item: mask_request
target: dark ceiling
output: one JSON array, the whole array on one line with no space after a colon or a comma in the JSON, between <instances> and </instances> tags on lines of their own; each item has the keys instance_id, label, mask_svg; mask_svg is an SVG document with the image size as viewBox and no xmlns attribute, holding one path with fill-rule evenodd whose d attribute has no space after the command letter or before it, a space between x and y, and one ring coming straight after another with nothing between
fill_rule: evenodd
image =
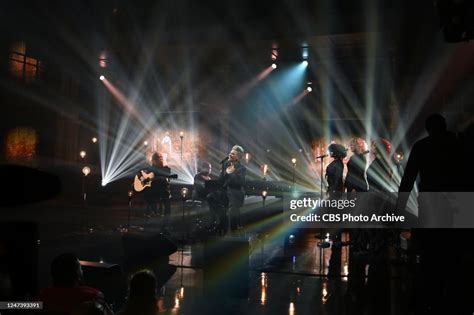
<instances>
[{"instance_id":1,"label":"dark ceiling","mask_svg":"<svg viewBox=\"0 0 474 315\"><path fill-rule=\"evenodd\" d=\"M172 42L183 41L230 40L234 41L262 39L266 40L296 38L305 38L312 36L354 33L370 31L409 31L425 23L439 30L439 20L433 0L419 0L415 1L403 0L392 1L374 0L356 1L338 0L285 0L262 0L258 1L242 0L237 1L147 0L136 1L128 0L105 0L101 1L87 0L80 1L76 0L66 1L11 0L0 3L3 24L23 28L39 27L61 28L67 24L78 32L97 31L106 31L109 22L124 32L130 31L155 32L159 40Z\"/></svg>"}]
</instances>

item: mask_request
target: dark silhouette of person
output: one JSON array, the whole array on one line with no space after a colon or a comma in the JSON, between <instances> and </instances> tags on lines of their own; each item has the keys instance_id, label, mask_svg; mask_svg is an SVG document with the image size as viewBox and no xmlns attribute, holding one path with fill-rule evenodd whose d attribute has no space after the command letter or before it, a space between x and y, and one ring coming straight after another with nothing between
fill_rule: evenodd
<instances>
[{"instance_id":1,"label":"dark silhouette of person","mask_svg":"<svg viewBox=\"0 0 474 315\"><path fill-rule=\"evenodd\" d=\"M44 309L48 311L69 313L83 302L97 300L104 300L103 293L94 288L82 284L82 269L79 261L75 255L71 253L65 253L56 257L53 261L51 265L52 286L42 290L36 298L38 301L42 301Z\"/></svg>"},{"instance_id":2,"label":"dark silhouette of person","mask_svg":"<svg viewBox=\"0 0 474 315\"><path fill-rule=\"evenodd\" d=\"M367 180L369 187L369 192L386 192L390 191L390 186L392 178L393 172L392 166L390 164L390 159L392 148L391 143L387 139L381 138L372 142L371 151L374 158L371 163L367 169Z\"/></svg>"},{"instance_id":3,"label":"dark silhouette of person","mask_svg":"<svg viewBox=\"0 0 474 315\"><path fill-rule=\"evenodd\" d=\"M345 186L349 194L353 192L365 192L368 190L366 176L366 166L367 162L365 157L366 151L364 151L363 142L362 138L356 138L351 140L350 144L350 148L353 153L347 164L347 173L345 182Z\"/></svg>"},{"instance_id":4,"label":"dark silhouette of person","mask_svg":"<svg viewBox=\"0 0 474 315\"><path fill-rule=\"evenodd\" d=\"M129 285L129 289L127 299L124 308L116 314L121 315L134 315L138 314L143 315L154 315L158 314L157 296L157 285L156 278L153 272L149 270L144 270L133 275Z\"/></svg>"},{"instance_id":5,"label":"dark silhouette of person","mask_svg":"<svg viewBox=\"0 0 474 315\"><path fill-rule=\"evenodd\" d=\"M448 290L448 280L443 277L436 277L440 270L454 261L459 252L460 248L453 248L454 244L448 240L452 239L454 230L435 228L437 227L449 225L452 220L452 212L443 192L455 191L459 185L459 177L458 172L463 172L452 163L453 154L459 149L455 134L447 130L446 118L437 113L428 116L425 122L425 127L428 135L415 143L411 150L399 189L399 194L396 207L396 211L400 213L405 210L410 192L415 184L415 180L419 177L418 187L419 191L418 200L418 227L426 227L412 229L412 238L413 246L420 259L422 272L419 279L421 296L417 297L417 312L425 312L429 309L437 311L448 311L452 307L446 304L448 299L444 292ZM454 250L449 258L439 254L439 249L449 247Z\"/></svg>"},{"instance_id":6,"label":"dark silhouette of person","mask_svg":"<svg viewBox=\"0 0 474 315\"><path fill-rule=\"evenodd\" d=\"M211 192L211 189L208 184L212 180L216 180L212 174L212 165L208 162L203 162L200 167L199 171L194 177L194 184L192 196L193 200L197 200L199 201L208 203L209 207L209 217L212 228L216 228L219 216L219 212L218 210L224 208L219 206L219 204L216 205L212 204L212 194L210 197L211 203L209 203L208 196ZM222 195L217 197L222 198Z\"/></svg>"},{"instance_id":7,"label":"dark silhouette of person","mask_svg":"<svg viewBox=\"0 0 474 315\"><path fill-rule=\"evenodd\" d=\"M212 179L211 175L212 169L212 168L211 164L207 162L203 162L200 167L199 171L194 177L193 193L192 195L193 199L201 200L205 200L208 193L208 191L206 187L206 182Z\"/></svg>"},{"instance_id":8,"label":"dark silhouette of person","mask_svg":"<svg viewBox=\"0 0 474 315\"><path fill-rule=\"evenodd\" d=\"M143 193L146 205L147 214L158 214L158 207L164 207L164 215L162 223L162 229L167 230L168 226L168 222L171 211L170 201L171 195L169 179L169 175L171 175L171 169L164 164L163 154L156 152L151 156L150 165L142 171L146 174L152 174L151 182L151 186L145 189Z\"/></svg>"},{"instance_id":9,"label":"dark silhouette of person","mask_svg":"<svg viewBox=\"0 0 474 315\"><path fill-rule=\"evenodd\" d=\"M219 188L212 192L207 197L210 211L217 213L218 218L217 231L218 234L225 234L230 227L231 232L235 232L240 224L240 209L244 202L245 196L245 187L246 168L239 162L243 156L244 150L239 144L232 147L228 156L221 161L221 171L218 180Z\"/></svg>"},{"instance_id":10,"label":"dark silhouette of person","mask_svg":"<svg viewBox=\"0 0 474 315\"><path fill-rule=\"evenodd\" d=\"M368 271L367 285L368 309L368 314L390 314L390 283L386 280L390 278L390 260L389 258L390 246L397 242L398 238L397 230L386 228L378 228L364 229L363 232L366 240ZM392 181L393 169L390 162L392 147L391 142L384 138L379 138L372 141L370 153L371 152L374 158L367 169L367 179L369 187L369 191L367 201L367 209L371 209L369 215L375 214L384 215L389 210L390 200L388 193L392 190Z\"/></svg>"},{"instance_id":11,"label":"dark silhouette of person","mask_svg":"<svg viewBox=\"0 0 474 315\"><path fill-rule=\"evenodd\" d=\"M338 199L343 197L344 188L343 177L344 165L343 160L347 154L347 150L344 146L334 143L329 145L328 150L330 155L334 160L326 167L326 179L328 183L328 197L331 199ZM333 241L331 249L331 254L329 263L328 274L330 276L341 276L341 252L342 246L341 240L342 230L338 229L332 232L333 237Z\"/></svg>"},{"instance_id":12,"label":"dark silhouette of person","mask_svg":"<svg viewBox=\"0 0 474 315\"><path fill-rule=\"evenodd\" d=\"M390 307L390 292L387 283L389 272L388 249L389 231L385 229L366 229L358 228L349 230L351 245L349 255L349 266L348 301L351 308L356 314L363 313L365 308L370 314L388 314ZM346 183L348 198L353 199L359 192L371 192L356 197L360 200L359 209L363 214L371 215L376 212L382 212L384 200L379 194L383 192L388 192L392 172L388 162L391 151L391 143L384 138L372 142L371 151L374 155L374 159L365 172L366 162L365 154L370 152L364 150L364 142L359 137L351 141L351 149L354 153L348 164L348 172ZM369 266L367 279L366 277L366 265Z\"/></svg>"},{"instance_id":13,"label":"dark silhouette of person","mask_svg":"<svg viewBox=\"0 0 474 315\"><path fill-rule=\"evenodd\" d=\"M334 144L329 145L328 150L330 155L334 160L327 166L326 171L326 179L328 183L328 190L327 190L329 198L340 198L344 190L343 176L344 166L343 159L347 156L347 151L345 147L339 144L332 143Z\"/></svg>"},{"instance_id":14,"label":"dark silhouette of person","mask_svg":"<svg viewBox=\"0 0 474 315\"><path fill-rule=\"evenodd\" d=\"M223 183L224 188L229 202L228 206L229 226L231 232L235 232L240 225L240 209L244 203L245 193L246 168L240 162L240 161L244 154L244 149L238 145L234 145L231 150L228 156L228 160L224 162L221 170L220 179Z\"/></svg>"},{"instance_id":15,"label":"dark silhouette of person","mask_svg":"<svg viewBox=\"0 0 474 315\"><path fill-rule=\"evenodd\" d=\"M360 138L353 138L350 143L350 148L353 153L347 164L347 171L345 183L345 187L347 190L347 199L355 199L358 193L367 191L366 171L365 142ZM360 295L362 291L364 272L363 267L366 262L366 240L360 229L349 229L351 248L349 252L349 288L348 293L355 293Z\"/></svg>"},{"instance_id":16,"label":"dark silhouette of person","mask_svg":"<svg viewBox=\"0 0 474 315\"><path fill-rule=\"evenodd\" d=\"M456 173L450 168L452 155L450 155L458 149L456 135L448 130L445 118L439 114L432 114L426 119L425 126L428 136L416 142L412 147L401 182L399 189L400 192L410 192L413 188L417 175L419 175L419 182L418 187L420 192L441 192L452 191L456 186Z\"/></svg>"}]
</instances>

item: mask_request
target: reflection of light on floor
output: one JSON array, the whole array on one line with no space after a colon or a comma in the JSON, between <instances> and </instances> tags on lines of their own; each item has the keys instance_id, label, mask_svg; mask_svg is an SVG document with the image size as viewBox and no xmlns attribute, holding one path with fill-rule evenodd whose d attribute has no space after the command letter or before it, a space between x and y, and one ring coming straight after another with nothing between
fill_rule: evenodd
<instances>
[{"instance_id":1,"label":"reflection of light on floor","mask_svg":"<svg viewBox=\"0 0 474 315\"><path fill-rule=\"evenodd\" d=\"M348 263L346 263L348 262L344 263L343 270L343 276L345 277L342 277L342 281L347 282L348 280L348 279L347 275L349 274L348 267Z\"/></svg>"},{"instance_id":2,"label":"reflection of light on floor","mask_svg":"<svg viewBox=\"0 0 474 315\"><path fill-rule=\"evenodd\" d=\"M368 274L370 266L371 265L366 264L365 267L365 284L367 284L368 280Z\"/></svg>"},{"instance_id":3,"label":"reflection of light on floor","mask_svg":"<svg viewBox=\"0 0 474 315\"><path fill-rule=\"evenodd\" d=\"M263 307L266 303L266 288L264 287L262 287L261 292L261 304Z\"/></svg>"},{"instance_id":4,"label":"reflection of light on floor","mask_svg":"<svg viewBox=\"0 0 474 315\"><path fill-rule=\"evenodd\" d=\"M266 293L267 281L267 277L266 273L261 272L261 305L265 305L266 303Z\"/></svg>"},{"instance_id":5,"label":"reflection of light on floor","mask_svg":"<svg viewBox=\"0 0 474 315\"><path fill-rule=\"evenodd\" d=\"M178 289L177 289L175 293L174 306L171 311L171 313L176 314L178 310L180 307L180 301L183 300L184 296L184 287L182 286Z\"/></svg>"},{"instance_id":6,"label":"reflection of light on floor","mask_svg":"<svg viewBox=\"0 0 474 315\"><path fill-rule=\"evenodd\" d=\"M175 297L175 306L174 304L173 310L175 310L179 309L180 305L180 302L178 297Z\"/></svg>"},{"instance_id":7,"label":"reflection of light on floor","mask_svg":"<svg viewBox=\"0 0 474 315\"><path fill-rule=\"evenodd\" d=\"M322 299L321 297L322 304L325 304L327 301L329 297L328 291L327 288L327 284L328 283L324 282L322 288Z\"/></svg>"},{"instance_id":8,"label":"reflection of light on floor","mask_svg":"<svg viewBox=\"0 0 474 315\"><path fill-rule=\"evenodd\" d=\"M295 310L294 303L292 302L290 302L289 309L289 315L294 315Z\"/></svg>"}]
</instances>

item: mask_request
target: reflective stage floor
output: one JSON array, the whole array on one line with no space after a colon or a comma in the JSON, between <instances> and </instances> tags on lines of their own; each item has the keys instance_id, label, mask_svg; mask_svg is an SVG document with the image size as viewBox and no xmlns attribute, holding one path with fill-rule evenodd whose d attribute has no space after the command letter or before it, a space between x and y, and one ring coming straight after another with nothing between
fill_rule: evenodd
<instances>
[{"instance_id":1,"label":"reflective stage floor","mask_svg":"<svg viewBox=\"0 0 474 315\"><path fill-rule=\"evenodd\" d=\"M164 314L420 314L442 309L452 314L472 314L472 252L467 250L460 255L447 248L439 248L437 256L429 261L409 251L409 231L370 232L363 235L371 239L390 238L380 250L371 252L345 243L357 233L350 231L295 229L285 226L271 210L268 216L254 221L246 221L236 233L218 236L207 228L210 224L206 207L182 207L181 203L173 204L171 221L165 232L161 229L162 218L158 216L147 217L139 205L131 207L94 207L67 206L50 203L5 210L1 221L31 220L37 223L39 229L38 254L38 289L50 284L49 264L56 255L65 252L74 252L81 260L99 264L97 269L83 267L86 280L103 291L107 299L117 312L122 306L127 292L126 282L137 269L148 268L154 271L160 284L158 308ZM158 237L156 245L137 242L133 244L136 256L132 263L123 239L131 235L147 238ZM168 256L163 246L175 244L177 250ZM251 203L246 206L245 211L263 211Z\"/></svg>"}]
</instances>

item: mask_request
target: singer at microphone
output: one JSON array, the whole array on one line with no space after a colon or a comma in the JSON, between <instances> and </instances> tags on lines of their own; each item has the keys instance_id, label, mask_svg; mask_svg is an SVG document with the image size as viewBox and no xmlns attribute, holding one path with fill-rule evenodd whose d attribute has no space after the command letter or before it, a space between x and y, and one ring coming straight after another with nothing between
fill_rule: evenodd
<instances>
[{"instance_id":1,"label":"singer at microphone","mask_svg":"<svg viewBox=\"0 0 474 315\"><path fill-rule=\"evenodd\" d=\"M222 164L228 161L229 160L229 156L227 156L219 162L221 163L219 164Z\"/></svg>"},{"instance_id":2,"label":"singer at microphone","mask_svg":"<svg viewBox=\"0 0 474 315\"><path fill-rule=\"evenodd\" d=\"M240 209L244 202L245 196L245 189L244 191L246 173L246 169L240 162L240 161L244 154L244 149L238 145L234 145L231 150L228 157L223 162L220 178L223 183L223 187L226 191L226 195L228 200L228 211L229 219L228 217L230 232L235 232L240 225Z\"/></svg>"}]
</instances>

